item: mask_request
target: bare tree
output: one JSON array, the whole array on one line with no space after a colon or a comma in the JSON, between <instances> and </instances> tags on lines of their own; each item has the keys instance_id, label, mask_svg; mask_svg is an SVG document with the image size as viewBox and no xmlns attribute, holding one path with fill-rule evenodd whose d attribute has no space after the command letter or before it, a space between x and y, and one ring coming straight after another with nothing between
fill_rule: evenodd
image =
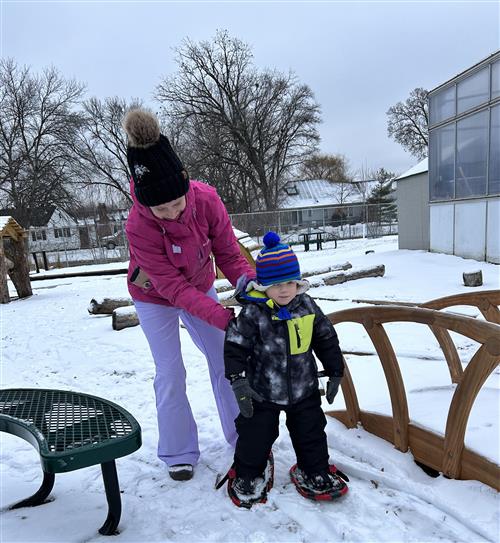
<instances>
[{"instance_id":1,"label":"bare tree","mask_svg":"<svg viewBox=\"0 0 500 543\"><path fill-rule=\"evenodd\" d=\"M4 204L16 208L19 217L25 227L30 226L34 208L56 206L68 210L74 203L75 199L71 189L74 174L72 158L68 152L67 143L75 138L82 118L75 110L85 86L73 80L66 80L53 68L46 69L39 75L33 75L28 67L20 68L11 58L0 62L0 147L2 151L0 161L0 190Z\"/></svg>"},{"instance_id":2,"label":"bare tree","mask_svg":"<svg viewBox=\"0 0 500 543\"><path fill-rule=\"evenodd\" d=\"M131 203L129 187L129 175L126 154L127 144L126 135L121 125L123 117L128 110L142 106L140 100L133 100L129 105L124 99L117 97L112 97L101 100L95 97L83 102L83 121L79 135L72 146L72 150L82 168L82 172L80 178L82 186L98 187L112 199L114 194L119 193L122 198Z\"/></svg>"},{"instance_id":3,"label":"bare tree","mask_svg":"<svg viewBox=\"0 0 500 543\"><path fill-rule=\"evenodd\" d=\"M196 43L186 40L177 51L178 74L163 80L157 88L157 97L169 122L183 127L177 144L188 153L194 150L195 156L181 155L182 159L202 176L217 175L222 177L208 179L224 194L232 191L236 207L249 206L246 211L253 209L275 209L292 173L308 154L315 151L319 136L316 128L319 121L319 108L309 87L299 83L292 73L286 75L275 72L260 72L253 67L251 50L248 45L224 32L218 32L213 41ZM228 184L237 184L237 188L230 188Z\"/></svg>"},{"instance_id":4,"label":"bare tree","mask_svg":"<svg viewBox=\"0 0 500 543\"><path fill-rule=\"evenodd\" d=\"M390 107L386 114L388 117L387 130L389 136L402 145L402 147L413 155L420 159L426 157L428 153L428 91L422 88L414 88L405 102L400 102Z\"/></svg>"}]
</instances>

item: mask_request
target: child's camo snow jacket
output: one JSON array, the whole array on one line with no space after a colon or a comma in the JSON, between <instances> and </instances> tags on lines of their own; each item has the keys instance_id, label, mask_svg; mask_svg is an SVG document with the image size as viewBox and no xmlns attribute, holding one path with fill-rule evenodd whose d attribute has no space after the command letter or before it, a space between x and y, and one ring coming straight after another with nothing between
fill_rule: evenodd
<instances>
[{"instance_id":1,"label":"child's camo snow jacket","mask_svg":"<svg viewBox=\"0 0 500 543\"><path fill-rule=\"evenodd\" d=\"M243 307L237 318L231 321L226 333L224 350L225 374L227 378L244 371L251 387L267 401L282 405L294 404L313 394L318 389L317 365L313 355L313 351L321 362L327 376L343 376L344 364L336 333L333 326L311 297L306 294L298 294L286 307L281 308L262 293L254 290L236 297Z\"/></svg>"}]
</instances>

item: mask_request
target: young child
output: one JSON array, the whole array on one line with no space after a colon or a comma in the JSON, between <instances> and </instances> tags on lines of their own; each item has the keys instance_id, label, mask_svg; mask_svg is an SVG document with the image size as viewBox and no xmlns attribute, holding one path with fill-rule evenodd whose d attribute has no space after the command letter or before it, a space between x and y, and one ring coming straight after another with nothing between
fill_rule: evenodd
<instances>
[{"instance_id":1,"label":"young child","mask_svg":"<svg viewBox=\"0 0 500 543\"><path fill-rule=\"evenodd\" d=\"M329 500L345 494L348 488L336 467L330 464L325 431L326 418L322 409L314 352L321 362L329 379L326 394L327 401L332 404L343 375L344 365L336 333L333 326L313 300L305 293L309 286L308 281L302 280L297 258L289 246L280 243L279 235L269 231L264 237L265 246L256 259L256 280L249 283L245 292L237 294L237 299L243 307L238 317L230 322L225 338L224 357L226 377L230 380L241 413L235 421L238 435L233 465L228 474L228 494L237 506L249 508L255 503L264 502L273 482L273 462L271 448L279 433L279 418L281 410L286 412L286 422L298 463L291 468L290 475L299 492L305 497L318 500Z\"/></svg>"}]
</instances>

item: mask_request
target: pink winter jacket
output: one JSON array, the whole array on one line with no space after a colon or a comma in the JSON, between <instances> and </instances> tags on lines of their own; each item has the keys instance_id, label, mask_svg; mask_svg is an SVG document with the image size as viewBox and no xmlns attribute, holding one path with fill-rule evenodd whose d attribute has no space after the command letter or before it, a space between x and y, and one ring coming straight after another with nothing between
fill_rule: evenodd
<instances>
[{"instance_id":1,"label":"pink winter jacket","mask_svg":"<svg viewBox=\"0 0 500 543\"><path fill-rule=\"evenodd\" d=\"M254 278L255 272L240 252L227 211L216 191L213 187L198 181L190 181L190 187L186 196L186 207L178 220L174 221L156 218L148 207L142 205L135 200L132 181L130 186L134 201L126 225L126 233L129 241L130 259L128 274L128 289L133 299L145 302L178 307L218 328L225 330L234 313L206 295L215 280L215 270L209 256L213 253L217 265L234 286L242 273ZM150 288L143 288L130 283L130 276L138 265L147 275L151 283Z\"/></svg>"}]
</instances>

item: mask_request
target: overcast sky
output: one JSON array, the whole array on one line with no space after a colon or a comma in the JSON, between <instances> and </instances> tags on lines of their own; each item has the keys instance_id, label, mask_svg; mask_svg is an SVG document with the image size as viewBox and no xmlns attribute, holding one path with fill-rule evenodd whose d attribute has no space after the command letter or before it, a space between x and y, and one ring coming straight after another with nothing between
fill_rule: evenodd
<instances>
[{"instance_id":1,"label":"overcast sky","mask_svg":"<svg viewBox=\"0 0 500 543\"><path fill-rule=\"evenodd\" d=\"M499 25L499 5L498 1L444 2L318 2L225 1L179 2L33 1L29 2L1 0L1 54L31 66L36 71L52 64L68 77L73 77L87 84L88 96L102 97L117 95L126 98L139 97L152 104L152 92L162 77L175 71L173 50L186 36L196 41L212 38L217 29L224 29L252 46L257 67L295 71L301 81L311 87L322 109L321 152L342 153L348 158L352 169L381 167L401 173L418 161L386 136L386 111L392 104L406 99L412 89L419 86L432 89L500 48Z\"/></svg>"}]
</instances>

